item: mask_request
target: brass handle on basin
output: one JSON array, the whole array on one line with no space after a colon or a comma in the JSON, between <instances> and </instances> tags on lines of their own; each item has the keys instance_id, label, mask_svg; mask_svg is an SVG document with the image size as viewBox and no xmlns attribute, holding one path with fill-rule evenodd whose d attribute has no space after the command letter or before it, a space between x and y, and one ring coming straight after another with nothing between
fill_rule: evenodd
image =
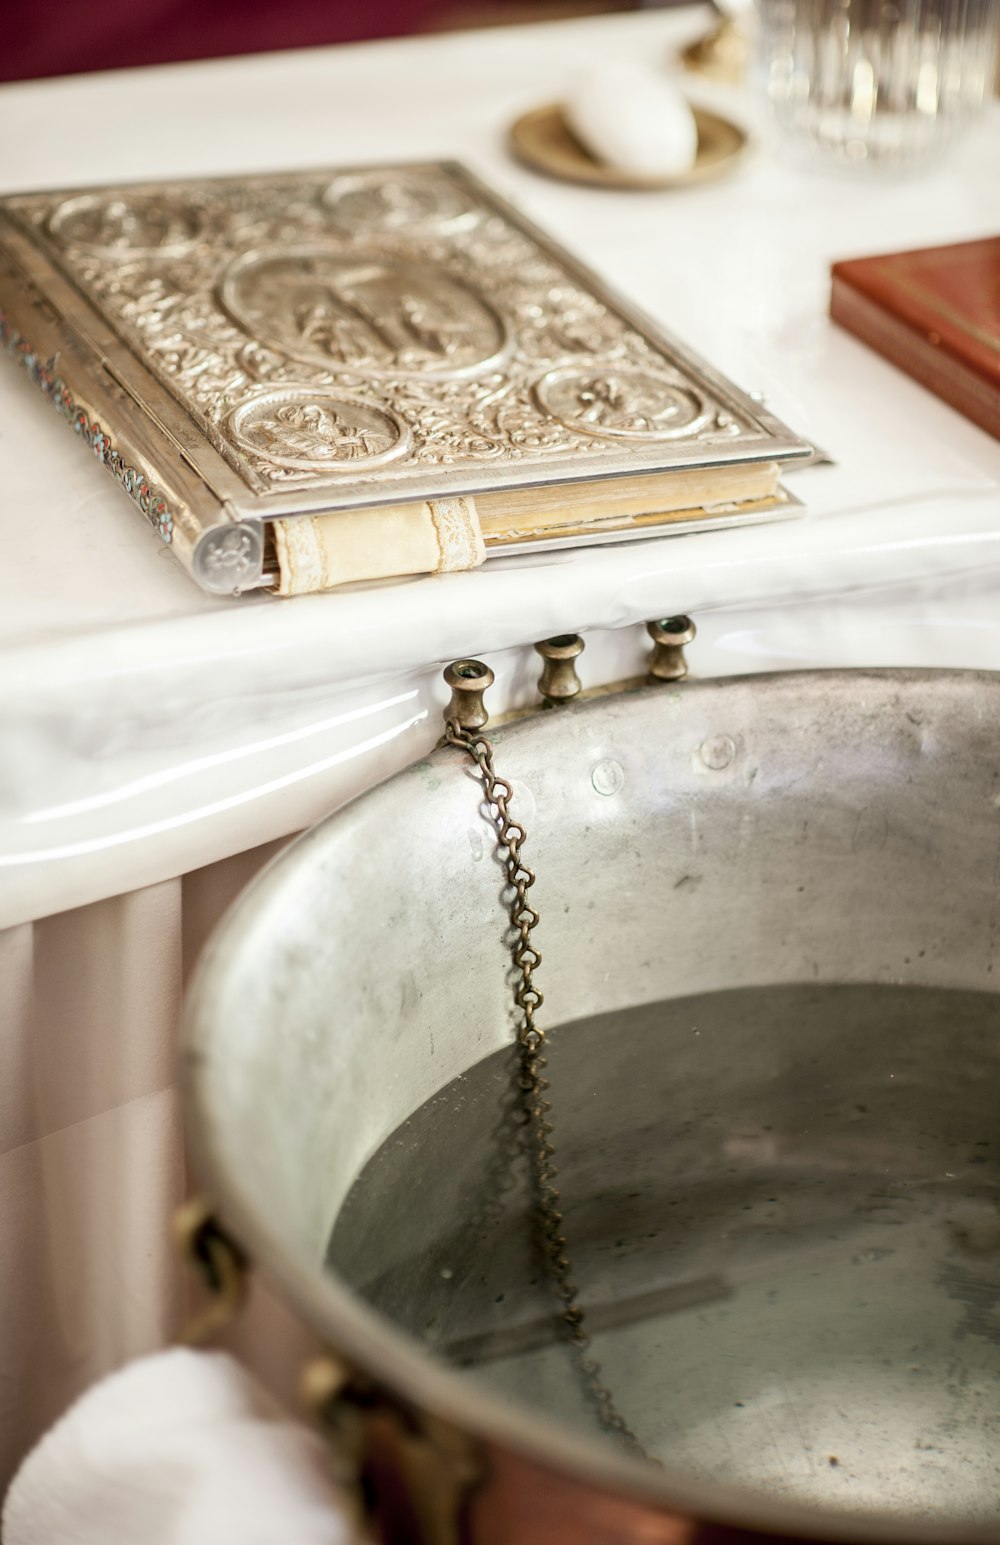
<instances>
[{"instance_id":1,"label":"brass handle on basin","mask_svg":"<svg viewBox=\"0 0 1000 1545\"><path fill-rule=\"evenodd\" d=\"M172 1232L175 1245L180 1255L202 1278L210 1294L207 1304L189 1318L178 1339L187 1346L200 1346L222 1329L235 1317L245 1299L250 1264L243 1251L218 1223L207 1200L196 1195L179 1206L172 1217Z\"/></svg>"},{"instance_id":2,"label":"brass handle on basin","mask_svg":"<svg viewBox=\"0 0 1000 1545\"><path fill-rule=\"evenodd\" d=\"M333 1353L327 1353L311 1361L303 1371L301 1390L305 1405L327 1435L334 1455L346 1473L341 1478L354 1494L358 1505L358 1522L370 1524L378 1540L408 1542L412 1545L459 1545L468 1536L463 1521L469 1498L484 1476L484 1460L475 1441L449 1423L394 1398L371 1381L355 1373Z\"/></svg>"}]
</instances>

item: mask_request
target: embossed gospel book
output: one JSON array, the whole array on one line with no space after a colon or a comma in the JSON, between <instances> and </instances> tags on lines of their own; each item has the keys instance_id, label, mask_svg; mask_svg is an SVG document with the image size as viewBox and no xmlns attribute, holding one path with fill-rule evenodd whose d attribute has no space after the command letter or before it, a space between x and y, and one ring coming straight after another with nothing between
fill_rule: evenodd
<instances>
[{"instance_id":1,"label":"embossed gospel book","mask_svg":"<svg viewBox=\"0 0 1000 1545\"><path fill-rule=\"evenodd\" d=\"M751 399L611 293L593 275L455 163L280 174L17 195L0 199L0 337L7 349L207 590L230 594L265 585L287 595L382 577L473 567L489 555L652 534L667 527L776 518L795 505L779 484L779 467L811 450Z\"/></svg>"}]
</instances>

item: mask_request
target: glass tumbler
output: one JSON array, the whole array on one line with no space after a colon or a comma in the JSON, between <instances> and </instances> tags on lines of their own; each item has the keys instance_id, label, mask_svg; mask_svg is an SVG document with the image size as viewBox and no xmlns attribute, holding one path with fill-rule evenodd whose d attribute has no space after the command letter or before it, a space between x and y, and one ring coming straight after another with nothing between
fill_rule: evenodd
<instances>
[{"instance_id":1,"label":"glass tumbler","mask_svg":"<svg viewBox=\"0 0 1000 1545\"><path fill-rule=\"evenodd\" d=\"M841 163L874 163L894 167L920 164L942 149L976 114L992 90L995 77L1000 0L758 0L760 16L758 64L777 122L789 141L809 146Z\"/></svg>"}]
</instances>

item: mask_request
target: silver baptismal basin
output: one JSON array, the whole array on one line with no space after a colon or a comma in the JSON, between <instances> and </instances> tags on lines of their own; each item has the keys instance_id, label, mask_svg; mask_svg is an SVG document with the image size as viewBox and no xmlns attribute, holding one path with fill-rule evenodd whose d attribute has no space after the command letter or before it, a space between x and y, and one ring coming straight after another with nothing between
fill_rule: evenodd
<instances>
[{"instance_id":1,"label":"silver baptismal basin","mask_svg":"<svg viewBox=\"0 0 1000 1545\"><path fill-rule=\"evenodd\" d=\"M518 1098L509 924L495 834L473 761L447 746L334 814L290 847L252 884L214 935L189 1000L184 1079L197 1174L221 1228L346 1371L330 1408L350 1404L367 1498L385 1539L525 1545L561 1540L655 1545L735 1535L860 1540L1000 1540L1000 1209L1000 677L969 672L836 671L658 685L597 697L488 730L532 866L553 1132L565 1245L598 1372L580 1375L537 1244ZM624 1447L592 1398L598 1378L643 1452Z\"/></svg>"}]
</instances>

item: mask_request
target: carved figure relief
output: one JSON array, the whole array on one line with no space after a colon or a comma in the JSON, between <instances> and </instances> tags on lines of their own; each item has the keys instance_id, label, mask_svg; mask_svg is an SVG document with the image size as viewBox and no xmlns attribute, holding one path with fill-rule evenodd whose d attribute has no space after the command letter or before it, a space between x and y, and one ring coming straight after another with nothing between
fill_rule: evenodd
<instances>
[{"instance_id":1,"label":"carved figure relief","mask_svg":"<svg viewBox=\"0 0 1000 1545\"><path fill-rule=\"evenodd\" d=\"M159 199L93 194L69 199L59 205L49 220L49 233L63 247L79 246L95 253L118 255L154 254L168 256L180 254L196 243L201 233L202 223L198 209Z\"/></svg>"},{"instance_id":2,"label":"carved figure relief","mask_svg":"<svg viewBox=\"0 0 1000 1545\"><path fill-rule=\"evenodd\" d=\"M681 385L651 373L625 370L611 371L570 366L549 372L537 385L536 394L542 407L561 422L591 435L630 439L659 439L693 435L710 424L715 414L706 399L692 387Z\"/></svg>"},{"instance_id":3,"label":"carved figure relief","mask_svg":"<svg viewBox=\"0 0 1000 1545\"><path fill-rule=\"evenodd\" d=\"M239 260L225 275L220 292L224 307L248 332L294 357L325 366L388 375L410 372L452 376L482 370L499 359L508 343L502 318L473 288L441 269L326 248L254 253Z\"/></svg>"},{"instance_id":4,"label":"carved figure relief","mask_svg":"<svg viewBox=\"0 0 1000 1545\"><path fill-rule=\"evenodd\" d=\"M251 452L281 466L304 471L357 468L357 464L376 465L403 453L409 437L396 419L374 405L339 396L291 390L271 392L240 407L232 417L232 432L238 443Z\"/></svg>"},{"instance_id":5,"label":"carved figure relief","mask_svg":"<svg viewBox=\"0 0 1000 1545\"><path fill-rule=\"evenodd\" d=\"M405 170L388 179L382 172L344 174L335 178L322 195L322 202L332 215L337 226L345 231L393 232L420 228L451 232L475 224L481 214L455 183L420 170Z\"/></svg>"}]
</instances>

